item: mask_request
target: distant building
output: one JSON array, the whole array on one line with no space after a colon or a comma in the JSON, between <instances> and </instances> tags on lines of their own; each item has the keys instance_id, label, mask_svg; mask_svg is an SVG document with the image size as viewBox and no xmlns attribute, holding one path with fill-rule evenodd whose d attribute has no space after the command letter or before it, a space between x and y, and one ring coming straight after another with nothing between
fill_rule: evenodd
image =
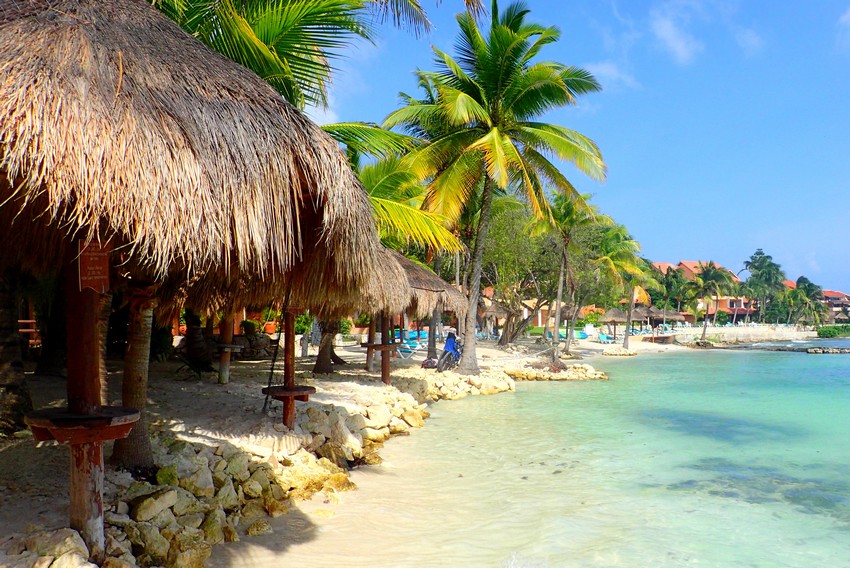
<instances>
[{"instance_id":1,"label":"distant building","mask_svg":"<svg viewBox=\"0 0 850 568\"><path fill-rule=\"evenodd\" d=\"M830 290L823 290L824 302L829 309L828 318L828 323L835 323L836 319L847 322L847 312L850 311L850 295L840 291Z\"/></svg>"},{"instance_id":2,"label":"distant building","mask_svg":"<svg viewBox=\"0 0 850 568\"><path fill-rule=\"evenodd\" d=\"M755 301L742 296L723 296L701 300L697 309L705 309L708 317L713 317L717 311L729 314L731 321L743 320L747 315L755 312ZM686 280L693 280L700 271L700 264L705 265L709 262L682 260L676 265L666 262L653 262L654 266L664 274L668 268L680 269ZM740 278L732 271L720 265L715 263L719 268L727 271L735 283L741 283Z\"/></svg>"}]
</instances>

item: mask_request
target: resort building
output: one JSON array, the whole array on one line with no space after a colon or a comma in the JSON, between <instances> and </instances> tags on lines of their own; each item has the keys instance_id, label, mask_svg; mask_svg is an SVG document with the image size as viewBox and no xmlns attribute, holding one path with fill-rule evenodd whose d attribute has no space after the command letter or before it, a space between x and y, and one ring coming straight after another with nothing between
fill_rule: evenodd
<instances>
[{"instance_id":1,"label":"resort building","mask_svg":"<svg viewBox=\"0 0 850 568\"><path fill-rule=\"evenodd\" d=\"M755 311L755 300L751 300L743 296L721 296L703 300L699 303L698 308L705 309L708 317L714 317L717 312L724 312L728 314L730 321L743 321L748 314L752 315ZM676 265L668 262L652 262L654 266L664 274L670 268L681 270L684 277L688 280L693 280L700 271L700 265L709 263L701 261L680 260ZM717 263L718 268L725 270L729 273L733 281L737 284L742 283L737 274Z\"/></svg>"},{"instance_id":2,"label":"resort building","mask_svg":"<svg viewBox=\"0 0 850 568\"><path fill-rule=\"evenodd\" d=\"M840 322L845 323L849 320L848 313L850 310L850 295L840 291L832 290L823 290L824 302L829 310L827 322L831 323Z\"/></svg>"}]
</instances>

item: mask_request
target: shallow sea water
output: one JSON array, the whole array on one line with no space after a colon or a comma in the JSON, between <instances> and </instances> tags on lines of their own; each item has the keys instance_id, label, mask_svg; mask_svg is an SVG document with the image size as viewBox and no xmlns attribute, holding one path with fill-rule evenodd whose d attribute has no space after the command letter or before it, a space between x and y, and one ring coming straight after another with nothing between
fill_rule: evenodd
<instances>
[{"instance_id":1,"label":"shallow sea water","mask_svg":"<svg viewBox=\"0 0 850 568\"><path fill-rule=\"evenodd\" d=\"M294 562L311 566L631 566L850 567L850 355L819 355L758 351L710 351L601 361L597 366L609 372L610 382L518 384L518 393L437 403L425 429L391 441L382 452L386 463L354 473L359 491L342 495L342 504L306 503L307 516L283 517L275 531L301 531L306 537L278 551L274 564ZM271 559L242 548L243 565L273 565Z\"/></svg>"}]
</instances>

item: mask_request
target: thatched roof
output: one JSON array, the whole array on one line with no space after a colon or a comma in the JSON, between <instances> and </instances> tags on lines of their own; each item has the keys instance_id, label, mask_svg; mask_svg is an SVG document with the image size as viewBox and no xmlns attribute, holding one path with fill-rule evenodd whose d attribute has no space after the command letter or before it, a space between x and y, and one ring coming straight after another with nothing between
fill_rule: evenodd
<instances>
[{"instance_id":1,"label":"thatched roof","mask_svg":"<svg viewBox=\"0 0 850 568\"><path fill-rule=\"evenodd\" d=\"M0 0L0 239L17 244L3 262L29 262L45 269L61 254L69 235L110 239L124 257L160 277L177 267L186 275L217 271L218 280L281 276L307 261L321 271L299 270L294 280L304 292L311 286L332 286L334 292L357 289L378 260L378 245L368 200L336 144L253 73L207 48L142 0Z\"/></svg>"},{"instance_id":2,"label":"thatched roof","mask_svg":"<svg viewBox=\"0 0 850 568\"><path fill-rule=\"evenodd\" d=\"M613 308L608 310L600 317L598 321L605 324L612 323L626 323L627 319L627 315L619 309Z\"/></svg>"},{"instance_id":3,"label":"thatched roof","mask_svg":"<svg viewBox=\"0 0 850 568\"><path fill-rule=\"evenodd\" d=\"M407 277L411 291L408 308L416 317L423 318L432 314L435 309L454 312L458 314L465 314L468 308L466 297L429 269L394 251L389 252L400 265Z\"/></svg>"},{"instance_id":4,"label":"thatched roof","mask_svg":"<svg viewBox=\"0 0 850 568\"><path fill-rule=\"evenodd\" d=\"M482 317L491 317L499 319L506 318L510 313L508 309L505 305L495 301L492 301L485 309L483 313L482 312Z\"/></svg>"}]
</instances>

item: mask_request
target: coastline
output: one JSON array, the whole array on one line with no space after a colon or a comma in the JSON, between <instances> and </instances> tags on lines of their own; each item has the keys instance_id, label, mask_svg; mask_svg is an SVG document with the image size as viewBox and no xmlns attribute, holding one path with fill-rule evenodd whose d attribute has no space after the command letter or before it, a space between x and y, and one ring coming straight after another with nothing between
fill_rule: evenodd
<instances>
[{"instance_id":1,"label":"coastline","mask_svg":"<svg viewBox=\"0 0 850 568\"><path fill-rule=\"evenodd\" d=\"M469 381L452 373L438 374L417 369L419 362L393 360L393 387L383 387L377 374L358 370L362 365L360 350L343 349L339 352L350 361L349 370L317 378L307 371L313 361L299 361L298 382L318 386L319 392L305 408L299 403L299 423L320 431L328 425L316 422L317 408L328 406L346 410L343 419L351 433L355 428L346 417L362 416L376 436L371 442L360 441L379 456L381 444L396 435L402 435L411 428L423 426L413 417L414 426L398 418L407 411L419 411L422 420L428 417L427 405L436 400L513 391L515 385L500 372L506 368L531 361L547 347L526 340L517 351L498 350L492 343L479 344L479 358L485 379ZM235 363L231 384L219 386L211 376L200 380L177 378L173 364L153 364L151 372L151 409L157 429L169 430L182 440L201 444L234 445L260 461L276 461L282 451L290 456L297 454L296 440L276 426L281 411L276 405L273 416L264 416L260 411L262 400L259 390L268 375L268 361ZM38 447L29 439L0 449L0 496L5 504L0 510L0 525L5 533L31 533L67 525L67 450L63 447ZM322 504L339 502L340 483L289 495L296 502L284 520L274 522L291 528L261 539L298 540L313 538L319 520L329 512ZM41 377L29 377L36 407L58 404L65 397L62 380ZM781 334L767 329L737 334L722 328L724 342L808 339L814 334L783 329ZM599 364L608 345L580 339L573 350L581 359L565 363ZM644 342L633 336L630 347L641 355L655 356L690 349L681 345ZM315 453L317 431L306 441L303 427L298 447ZM120 372L110 372L110 393L120 393ZM700 334L702 329L692 328L687 337ZM286 439L276 446L268 443L272 439ZM0 550L9 541L8 537L0 543ZM242 536L247 545L253 538ZM292 531L291 525L304 530Z\"/></svg>"}]
</instances>

